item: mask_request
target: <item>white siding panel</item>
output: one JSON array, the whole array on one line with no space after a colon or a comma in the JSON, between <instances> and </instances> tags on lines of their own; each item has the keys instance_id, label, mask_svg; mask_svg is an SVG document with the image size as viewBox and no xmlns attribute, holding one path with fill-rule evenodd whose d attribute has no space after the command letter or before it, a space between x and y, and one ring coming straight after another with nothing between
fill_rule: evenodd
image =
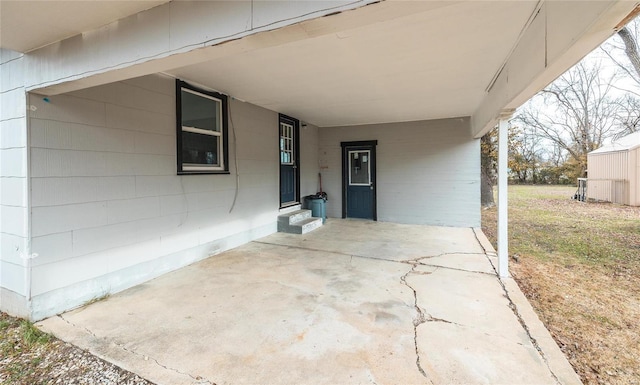
<instances>
[{"instance_id":1,"label":"white siding panel","mask_svg":"<svg viewBox=\"0 0 640 385\"><path fill-rule=\"evenodd\" d=\"M103 127L99 127L52 120L36 119L31 119L31 124L30 128L31 136L31 143L32 147L55 149L68 149L98 151L121 152L130 153L134 151L134 132L120 129L106 129Z\"/></svg>"},{"instance_id":2,"label":"white siding panel","mask_svg":"<svg viewBox=\"0 0 640 385\"><path fill-rule=\"evenodd\" d=\"M107 203L107 219L109 224L132 221L135 220L153 218L160 215L160 201L159 197L155 196L154 197L140 198L124 200L114 200Z\"/></svg>"},{"instance_id":3,"label":"white siding panel","mask_svg":"<svg viewBox=\"0 0 640 385\"><path fill-rule=\"evenodd\" d=\"M278 149L278 145L277 138L274 139L272 135L261 133L252 133L238 138L238 157L242 159L262 159L266 153L271 155L277 159Z\"/></svg>"},{"instance_id":4,"label":"white siding panel","mask_svg":"<svg viewBox=\"0 0 640 385\"><path fill-rule=\"evenodd\" d=\"M0 111L2 111L2 115L0 116L0 120L7 120L25 117L27 108L26 101L26 95L23 88L17 88L10 91L0 93Z\"/></svg>"},{"instance_id":5,"label":"white siding panel","mask_svg":"<svg viewBox=\"0 0 640 385\"><path fill-rule=\"evenodd\" d=\"M16 265L24 265L27 254L27 240L26 236L18 236L4 233L0 233L0 254L3 261L12 263ZM0 205L0 207L0 213L2 210Z\"/></svg>"},{"instance_id":6,"label":"white siding panel","mask_svg":"<svg viewBox=\"0 0 640 385\"><path fill-rule=\"evenodd\" d=\"M85 202L133 198L135 195L135 177L127 176L115 176L113 177L104 177L100 178L94 177L90 177L72 178L72 195L75 202Z\"/></svg>"},{"instance_id":7,"label":"white siding panel","mask_svg":"<svg viewBox=\"0 0 640 385\"><path fill-rule=\"evenodd\" d=\"M24 147L26 146L26 124L24 119L12 119L10 120L6 120L0 121L0 149L4 149Z\"/></svg>"},{"instance_id":8,"label":"white siding panel","mask_svg":"<svg viewBox=\"0 0 640 385\"><path fill-rule=\"evenodd\" d=\"M163 196L159 197L160 201L160 212L162 216L166 215L183 213L187 211L187 200L186 196L182 194L172 195Z\"/></svg>"},{"instance_id":9,"label":"white siding panel","mask_svg":"<svg viewBox=\"0 0 640 385\"><path fill-rule=\"evenodd\" d=\"M30 119L30 135L32 148L33 147L56 149L72 149L72 130L73 124L69 123L52 120L36 119Z\"/></svg>"},{"instance_id":10,"label":"white siding panel","mask_svg":"<svg viewBox=\"0 0 640 385\"><path fill-rule=\"evenodd\" d=\"M2 65L11 61L21 58L23 55L23 53L18 52L3 48L0 48L0 65Z\"/></svg>"},{"instance_id":11,"label":"white siding panel","mask_svg":"<svg viewBox=\"0 0 640 385\"><path fill-rule=\"evenodd\" d=\"M133 171L135 175L145 175L149 176L158 175L174 175L176 172L176 154L168 155L133 154Z\"/></svg>"},{"instance_id":12,"label":"white siding panel","mask_svg":"<svg viewBox=\"0 0 640 385\"><path fill-rule=\"evenodd\" d=\"M92 228L108 224L107 215L107 202L93 202L89 203L74 204L59 206L54 206L32 207L32 236L36 237L39 236L87 228Z\"/></svg>"},{"instance_id":13,"label":"white siding panel","mask_svg":"<svg viewBox=\"0 0 640 385\"><path fill-rule=\"evenodd\" d=\"M146 132L165 134L169 135L175 133L176 129L176 123L174 119L168 119L166 115L125 107L107 104L106 111L107 127L125 129ZM175 109L175 106L170 109Z\"/></svg>"},{"instance_id":14,"label":"white siding panel","mask_svg":"<svg viewBox=\"0 0 640 385\"><path fill-rule=\"evenodd\" d=\"M23 237L27 237L27 209L24 207L10 206L0 205L0 228L3 233Z\"/></svg>"},{"instance_id":15,"label":"white siding panel","mask_svg":"<svg viewBox=\"0 0 640 385\"><path fill-rule=\"evenodd\" d=\"M28 219L27 200L28 185L27 174L27 95L24 88L23 66L24 62L21 54L0 48L0 217L0 310L22 317L29 316L25 298L25 271L23 267L27 256Z\"/></svg>"},{"instance_id":16,"label":"white siding panel","mask_svg":"<svg viewBox=\"0 0 640 385\"><path fill-rule=\"evenodd\" d=\"M140 224L139 221L128 222L78 230L72 232L73 240L73 256L77 257L117 247L133 244L137 241L137 231Z\"/></svg>"},{"instance_id":17,"label":"white siding panel","mask_svg":"<svg viewBox=\"0 0 640 385\"><path fill-rule=\"evenodd\" d=\"M4 149L0 150L0 176L5 177L26 177L26 165L27 153L26 148L11 148L9 149Z\"/></svg>"},{"instance_id":18,"label":"white siding panel","mask_svg":"<svg viewBox=\"0 0 640 385\"><path fill-rule=\"evenodd\" d=\"M10 290L21 295L26 295L25 290L25 267L1 260L0 261L0 279L3 288Z\"/></svg>"},{"instance_id":19,"label":"white siding panel","mask_svg":"<svg viewBox=\"0 0 640 385\"><path fill-rule=\"evenodd\" d=\"M74 203L79 203L131 198L135 197L135 179L132 175L131 177L72 177L60 178L56 177L44 178L32 178L32 206L36 207L41 206L49 206L64 205Z\"/></svg>"},{"instance_id":20,"label":"white siding panel","mask_svg":"<svg viewBox=\"0 0 640 385\"><path fill-rule=\"evenodd\" d=\"M59 233L33 237L32 240L31 250L34 256L33 263L34 266L47 264L66 259L72 256L72 232L70 231Z\"/></svg>"},{"instance_id":21,"label":"white siding panel","mask_svg":"<svg viewBox=\"0 0 640 385\"><path fill-rule=\"evenodd\" d=\"M164 135L136 132L135 137L135 152L139 154L152 154L171 155L175 153L176 144L175 135Z\"/></svg>"},{"instance_id":22,"label":"white siding panel","mask_svg":"<svg viewBox=\"0 0 640 385\"><path fill-rule=\"evenodd\" d=\"M46 98L50 102L45 102L44 98L37 95L30 95L30 103L32 107L29 114L30 118L58 121L83 124L95 126L104 126L106 121L105 114L105 104L85 99L64 95L57 95Z\"/></svg>"},{"instance_id":23,"label":"white siding panel","mask_svg":"<svg viewBox=\"0 0 640 385\"><path fill-rule=\"evenodd\" d=\"M103 153L96 153L103 157L105 162L105 169L103 173L96 175L111 176L132 176L136 175L136 154L125 154L119 153L105 152Z\"/></svg>"},{"instance_id":24,"label":"white siding panel","mask_svg":"<svg viewBox=\"0 0 640 385\"><path fill-rule=\"evenodd\" d=\"M78 150L104 151L125 153L134 152L134 133L126 130L110 129L105 129L104 127L82 126L77 125L72 127L72 148Z\"/></svg>"},{"instance_id":25,"label":"white siding panel","mask_svg":"<svg viewBox=\"0 0 640 385\"><path fill-rule=\"evenodd\" d=\"M17 206L26 207L27 203L26 201L27 191L27 178L17 178L0 178L0 196L2 200L1 204L9 206Z\"/></svg>"},{"instance_id":26,"label":"white siding panel","mask_svg":"<svg viewBox=\"0 0 640 385\"><path fill-rule=\"evenodd\" d=\"M31 169L33 177L49 177L80 176L103 176L107 175L106 153L90 151L71 151L37 148L33 148L31 152L31 158L32 162Z\"/></svg>"},{"instance_id":27,"label":"white siding panel","mask_svg":"<svg viewBox=\"0 0 640 385\"><path fill-rule=\"evenodd\" d=\"M191 45L195 41L203 41L224 36L229 36L247 30L251 24L252 17L251 13L253 6L252 2L240 1L226 2L214 1L204 1L200 2L171 2L171 14L170 33L171 47L176 48ZM216 22L212 23L210 18L200 17L203 15L216 15Z\"/></svg>"},{"instance_id":28,"label":"white siding panel","mask_svg":"<svg viewBox=\"0 0 640 385\"><path fill-rule=\"evenodd\" d=\"M136 176L136 196L140 197L164 195L172 195L184 193L182 183L182 178L176 175L170 176Z\"/></svg>"},{"instance_id":29,"label":"white siding panel","mask_svg":"<svg viewBox=\"0 0 640 385\"><path fill-rule=\"evenodd\" d=\"M300 184L301 194L302 197L313 194L319 191L319 181L318 174L320 170L319 165L318 151L319 129L315 126L309 124L300 128L300 133L301 145L300 164L301 172L302 172ZM277 181L274 181L277 186Z\"/></svg>"},{"instance_id":30,"label":"white siding panel","mask_svg":"<svg viewBox=\"0 0 640 385\"><path fill-rule=\"evenodd\" d=\"M32 294L37 295L54 288L63 287L78 282L98 277L108 270L109 260L100 256L88 256L83 258L77 258L61 260L55 263L36 266L32 267ZM104 288L104 293L96 293L95 297L108 292L108 288Z\"/></svg>"},{"instance_id":31,"label":"white siding panel","mask_svg":"<svg viewBox=\"0 0 640 385\"><path fill-rule=\"evenodd\" d=\"M2 93L24 87L24 63L23 59L19 57L15 57L14 60L9 61L1 64L0 77L0 93ZM2 50L5 52L8 50Z\"/></svg>"},{"instance_id":32,"label":"white siding panel","mask_svg":"<svg viewBox=\"0 0 640 385\"><path fill-rule=\"evenodd\" d=\"M164 115L171 114L175 106L174 96L166 93L160 93L123 82L118 82L73 92L70 95L81 98L101 102L108 104L118 105ZM168 83L165 79L164 84Z\"/></svg>"},{"instance_id":33,"label":"white siding panel","mask_svg":"<svg viewBox=\"0 0 640 385\"><path fill-rule=\"evenodd\" d=\"M253 3L253 25L257 27L267 25L278 22L284 19L293 18L297 17L301 15L311 14L325 10L329 10L350 4L353 2L342 0L331 0L329 1L257 1Z\"/></svg>"}]
</instances>

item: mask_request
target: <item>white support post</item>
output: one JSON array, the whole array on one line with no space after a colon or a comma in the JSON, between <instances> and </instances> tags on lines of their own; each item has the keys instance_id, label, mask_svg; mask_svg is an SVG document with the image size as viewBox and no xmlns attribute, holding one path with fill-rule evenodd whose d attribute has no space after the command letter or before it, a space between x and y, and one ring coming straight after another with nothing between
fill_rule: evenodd
<instances>
[{"instance_id":1,"label":"white support post","mask_svg":"<svg viewBox=\"0 0 640 385\"><path fill-rule=\"evenodd\" d=\"M500 277L505 278L509 277L508 262L508 186L507 180L508 178L508 121L513 111L501 113L499 124L498 147L498 220L497 226L498 230L497 244L498 248L498 272Z\"/></svg>"}]
</instances>

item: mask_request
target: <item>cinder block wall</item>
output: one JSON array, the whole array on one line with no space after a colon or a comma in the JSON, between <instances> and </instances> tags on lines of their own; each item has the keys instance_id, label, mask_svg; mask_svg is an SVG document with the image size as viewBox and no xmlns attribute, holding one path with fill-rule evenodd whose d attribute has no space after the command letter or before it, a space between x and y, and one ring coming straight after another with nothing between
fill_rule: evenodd
<instances>
[{"instance_id":1,"label":"cinder block wall","mask_svg":"<svg viewBox=\"0 0 640 385\"><path fill-rule=\"evenodd\" d=\"M32 186L32 250L34 254L32 274L33 318L38 319L80 304L102 294L121 290L192 262L275 232L279 205L278 168L278 113L230 99L232 122L229 127L230 175L176 175L176 159L175 84L173 79L155 75L51 97L48 102L38 95L30 95L31 182ZM313 154L305 157L301 169L311 175L317 175L317 127L308 126L302 139L315 148ZM236 189L236 154L238 163L239 188L235 205L231 211ZM303 184L307 185L309 176L305 176Z\"/></svg>"},{"instance_id":2,"label":"cinder block wall","mask_svg":"<svg viewBox=\"0 0 640 385\"><path fill-rule=\"evenodd\" d=\"M327 215L331 217L342 217L341 189L342 185L341 142L377 140L377 206L378 220L400 223L466 227L480 227L480 149L479 140L473 139L470 133L470 122L468 118L454 118L437 120L341 127L321 128L319 139L319 157L324 189L328 192Z\"/></svg>"}]
</instances>

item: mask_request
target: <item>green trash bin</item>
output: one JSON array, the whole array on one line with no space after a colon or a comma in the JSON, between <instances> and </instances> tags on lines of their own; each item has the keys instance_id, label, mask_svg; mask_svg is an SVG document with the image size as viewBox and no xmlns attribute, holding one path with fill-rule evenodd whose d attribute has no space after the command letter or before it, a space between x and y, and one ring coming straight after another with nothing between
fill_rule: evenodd
<instances>
[{"instance_id":1,"label":"green trash bin","mask_svg":"<svg viewBox=\"0 0 640 385\"><path fill-rule=\"evenodd\" d=\"M312 217L322 218L324 224L326 221L326 198L316 195L310 195L305 197L305 204L306 208L312 210Z\"/></svg>"}]
</instances>

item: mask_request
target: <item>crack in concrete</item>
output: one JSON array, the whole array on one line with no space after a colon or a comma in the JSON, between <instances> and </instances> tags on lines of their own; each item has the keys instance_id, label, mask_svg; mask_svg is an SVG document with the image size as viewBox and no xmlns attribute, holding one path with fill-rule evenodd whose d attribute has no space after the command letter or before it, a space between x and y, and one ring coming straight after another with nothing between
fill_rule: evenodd
<instances>
[{"instance_id":1,"label":"crack in concrete","mask_svg":"<svg viewBox=\"0 0 640 385\"><path fill-rule=\"evenodd\" d=\"M485 252L485 256L489 261L494 270L495 274L509 304L508 305L516 317L525 332L531 343L538 353L543 361L549 372L557 384L561 385L562 383L558 377L551 368L547 358L537 341L532 335L528 326L519 312L517 306L510 297L509 292L499 274L496 267L492 262L487 251L480 241L476 232L475 228L472 228L476 240L480 246Z\"/></svg>"},{"instance_id":2,"label":"crack in concrete","mask_svg":"<svg viewBox=\"0 0 640 385\"><path fill-rule=\"evenodd\" d=\"M189 373L183 372L177 369L168 366L161 363L156 359L152 357L137 352L133 350L128 348L123 344L113 341L114 345L128 353L141 357L146 361L151 359L157 365L163 368L177 373L183 375L187 376L196 381L196 384L207 385L216 385L216 383L198 375L194 376ZM84 326L80 326L63 317L64 316L61 314L56 315L62 320L68 324L76 328L80 328L85 330L88 334L95 338L99 340L104 338L99 337L91 330ZM140 374L136 373L138 376L142 377Z\"/></svg>"},{"instance_id":3,"label":"crack in concrete","mask_svg":"<svg viewBox=\"0 0 640 385\"><path fill-rule=\"evenodd\" d=\"M416 263L423 264L421 261L425 259L431 259L444 256L451 255L471 255L484 256L485 254L486 253L464 252L444 252L446 253L441 253L436 255L420 257L412 259L407 260L403 260L400 262L407 263L411 263L409 264Z\"/></svg>"},{"instance_id":4,"label":"crack in concrete","mask_svg":"<svg viewBox=\"0 0 640 385\"><path fill-rule=\"evenodd\" d=\"M494 276L494 274L480 271L469 270L444 266L428 264L424 264L420 263L420 265L425 266L440 268L445 269L462 272L477 274L482 274L492 276Z\"/></svg>"},{"instance_id":5,"label":"crack in concrete","mask_svg":"<svg viewBox=\"0 0 640 385\"><path fill-rule=\"evenodd\" d=\"M455 252L449 252L447 253L443 253L433 256L422 257L414 259L401 261L402 263L411 264L409 265L418 264L424 266L440 268L456 271L472 273L484 274L492 276L495 274L480 271L470 270L438 265L427 263L423 263L422 260L451 255L467 255L486 256L486 253ZM489 261L492 268L495 272L495 268L491 262Z\"/></svg>"},{"instance_id":6,"label":"crack in concrete","mask_svg":"<svg viewBox=\"0 0 640 385\"><path fill-rule=\"evenodd\" d=\"M419 265L453 270L457 271L475 273L493 275L493 274L484 272L467 270L430 264L421 262L422 260L427 259L450 255L473 255L484 256L487 254L470 252L450 252L429 256L420 257L406 260L396 260L346 253L335 251L292 245L288 245L261 241L253 241L251 242L261 244L279 247L282 247L319 252L324 252L337 255L348 256L350 259L350 263L352 263L354 257L372 260L413 265ZM424 271L423 275L430 274ZM413 271L417 274L420 274L420 272Z\"/></svg>"},{"instance_id":7,"label":"crack in concrete","mask_svg":"<svg viewBox=\"0 0 640 385\"><path fill-rule=\"evenodd\" d=\"M418 265L418 262L412 264L412 268L400 278L401 283L409 288L413 292L414 302L414 308L417 313L417 317L413 320L414 332L414 344L416 356L416 365L419 372L428 380L431 385L433 382L428 376L421 364L417 337L418 333L418 326L428 321L431 316L426 314L423 309L419 307L418 303L417 292L406 280L407 276L413 272Z\"/></svg>"},{"instance_id":8,"label":"crack in concrete","mask_svg":"<svg viewBox=\"0 0 640 385\"><path fill-rule=\"evenodd\" d=\"M427 314L425 320L425 322L439 322L456 325L456 326L460 326L465 327L464 325L454 322L439 318L433 316L429 314Z\"/></svg>"},{"instance_id":9,"label":"crack in concrete","mask_svg":"<svg viewBox=\"0 0 640 385\"><path fill-rule=\"evenodd\" d=\"M97 339L100 339L96 334L89 329L83 326L82 327L78 325L63 317L62 314L58 314L57 316L65 322L70 325L77 328L81 328L85 330L86 332L92 336Z\"/></svg>"}]
</instances>

